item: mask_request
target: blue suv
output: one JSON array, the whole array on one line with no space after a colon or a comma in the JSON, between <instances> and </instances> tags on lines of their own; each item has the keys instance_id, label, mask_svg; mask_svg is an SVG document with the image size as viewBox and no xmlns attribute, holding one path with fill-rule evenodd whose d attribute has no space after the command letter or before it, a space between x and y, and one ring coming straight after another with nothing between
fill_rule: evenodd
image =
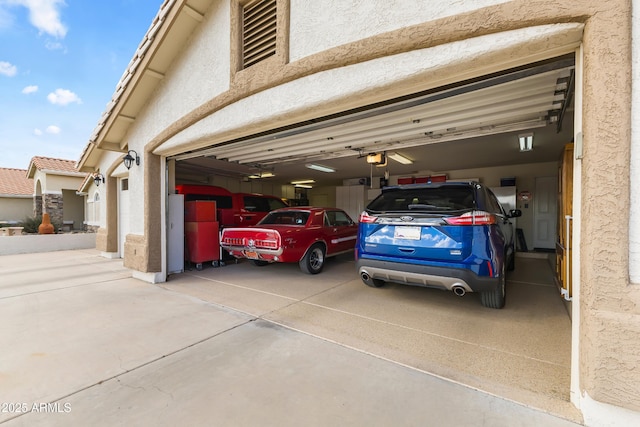
<instances>
[{"instance_id":1,"label":"blue suv","mask_svg":"<svg viewBox=\"0 0 640 427\"><path fill-rule=\"evenodd\" d=\"M384 188L379 196L370 203L361 215L356 246L356 265L358 273L365 284L377 288L388 282L436 288L452 291L461 297L467 292L480 292L482 305L491 308L500 308L504 307L506 287L505 271L514 269L515 254L514 231L509 219L521 215L520 210L505 211L491 190L478 182L448 182L442 183L404 185Z\"/></svg>"}]
</instances>

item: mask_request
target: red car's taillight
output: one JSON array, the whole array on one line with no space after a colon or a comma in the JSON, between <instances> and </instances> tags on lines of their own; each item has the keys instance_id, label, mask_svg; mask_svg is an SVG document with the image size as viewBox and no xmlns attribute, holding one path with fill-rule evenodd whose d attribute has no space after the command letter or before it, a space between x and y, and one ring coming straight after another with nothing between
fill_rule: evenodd
<instances>
[{"instance_id":1,"label":"red car's taillight","mask_svg":"<svg viewBox=\"0 0 640 427\"><path fill-rule=\"evenodd\" d=\"M460 216L444 218L448 225L459 225L463 226L468 225L487 225L496 224L497 220L496 216L490 213L482 211L471 211L473 212L468 212Z\"/></svg>"},{"instance_id":2,"label":"red car's taillight","mask_svg":"<svg viewBox=\"0 0 640 427\"><path fill-rule=\"evenodd\" d=\"M277 240L255 240L255 248L274 249L278 249L279 245Z\"/></svg>"},{"instance_id":3,"label":"red car's taillight","mask_svg":"<svg viewBox=\"0 0 640 427\"><path fill-rule=\"evenodd\" d=\"M359 218L359 222L364 223L372 223L376 222L377 218L376 216L372 216L370 215L365 211L363 211L360 216Z\"/></svg>"}]
</instances>

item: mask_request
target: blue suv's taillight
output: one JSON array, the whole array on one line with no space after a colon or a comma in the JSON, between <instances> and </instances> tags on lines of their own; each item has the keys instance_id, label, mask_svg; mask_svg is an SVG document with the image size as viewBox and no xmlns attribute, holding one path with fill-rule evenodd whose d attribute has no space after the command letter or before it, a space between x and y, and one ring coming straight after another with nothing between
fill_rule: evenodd
<instances>
[{"instance_id":1,"label":"blue suv's taillight","mask_svg":"<svg viewBox=\"0 0 640 427\"><path fill-rule=\"evenodd\" d=\"M359 218L359 222L362 223L374 223L376 222L378 218L375 216L370 215L365 211L363 211L360 216Z\"/></svg>"},{"instance_id":2,"label":"blue suv's taillight","mask_svg":"<svg viewBox=\"0 0 640 427\"><path fill-rule=\"evenodd\" d=\"M472 211L459 216L453 217L447 217L443 218L447 224L452 225L458 225L462 226L469 225L491 225L497 223L497 219L495 215L484 211Z\"/></svg>"}]
</instances>

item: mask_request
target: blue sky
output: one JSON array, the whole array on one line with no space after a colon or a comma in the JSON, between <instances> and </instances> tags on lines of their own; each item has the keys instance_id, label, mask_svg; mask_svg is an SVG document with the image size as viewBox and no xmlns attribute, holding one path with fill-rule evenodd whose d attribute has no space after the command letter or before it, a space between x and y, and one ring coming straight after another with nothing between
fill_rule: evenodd
<instances>
[{"instance_id":1,"label":"blue sky","mask_svg":"<svg viewBox=\"0 0 640 427\"><path fill-rule=\"evenodd\" d=\"M82 151L110 100L117 84L164 0L0 0L0 167L26 169L32 156L43 156L74 160L78 160Z\"/></svg>"}]
</instances>

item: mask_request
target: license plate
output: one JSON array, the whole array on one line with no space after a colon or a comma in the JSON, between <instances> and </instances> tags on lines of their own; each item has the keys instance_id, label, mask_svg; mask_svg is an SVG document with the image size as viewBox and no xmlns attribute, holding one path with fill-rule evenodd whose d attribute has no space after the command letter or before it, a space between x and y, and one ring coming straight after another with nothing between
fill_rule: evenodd
<instances>
[{"instance_id":1,"label":"license plate","mask_svg":"<svg viewBox=\"0 0 640 427\"><path fill-rule=\"evenodd\" d=\"M245 251L245 256L250 259L258 259L258 254L255 252Z\"/></svg>"},{"instance_id":2,"label":"license plate","mask_svg":"<svg viewBox=\"0 0 640 427\"><path fill-rule=\"evenodd\" d=\"M420 240L421 232L421 227L409 226L396 226L394 230L394 238L399 239Z\"/></svg>"}]
</instances>

